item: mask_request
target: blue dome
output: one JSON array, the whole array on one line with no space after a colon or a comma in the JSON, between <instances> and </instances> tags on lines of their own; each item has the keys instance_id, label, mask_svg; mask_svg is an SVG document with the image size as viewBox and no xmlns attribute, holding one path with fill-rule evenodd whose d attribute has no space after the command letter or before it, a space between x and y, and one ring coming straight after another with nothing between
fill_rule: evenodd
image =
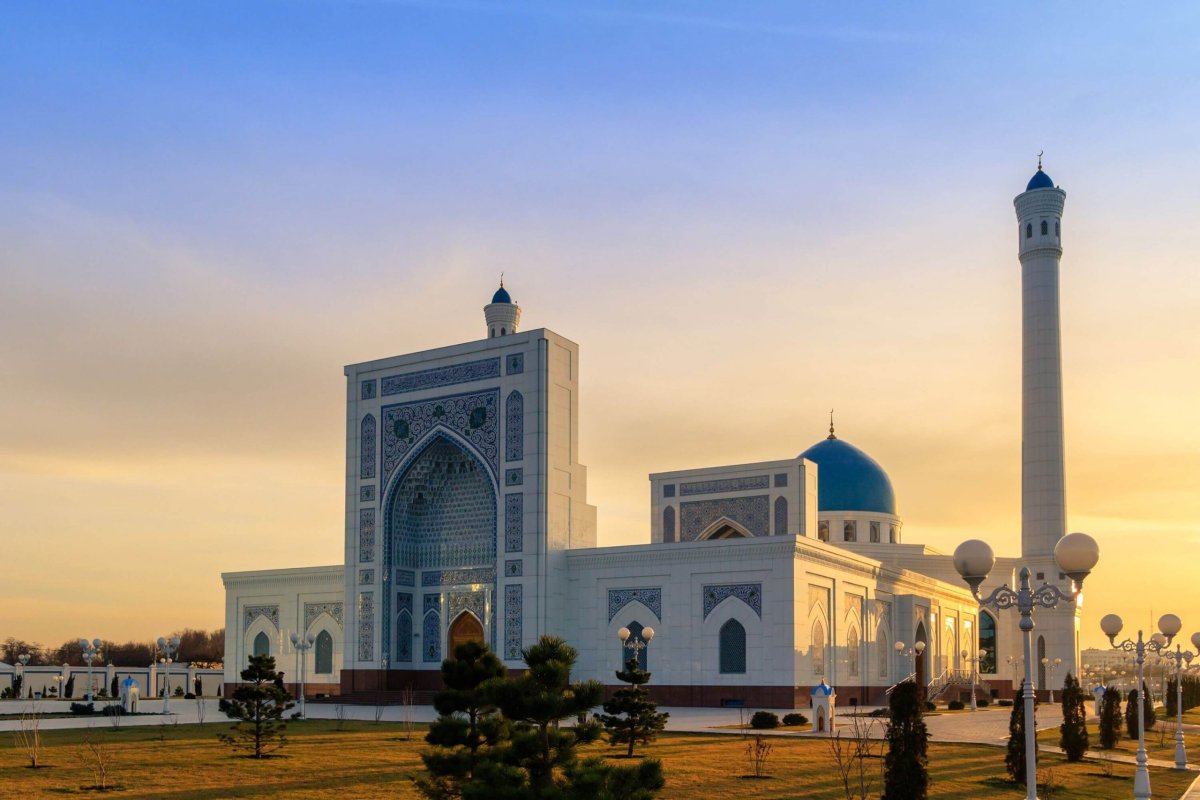
<instances>
[{"instance_id":1,"label":"blue dome","mask_svg":"<svg viewBox=\"0 0 1200 800\"><path fill-rule=\"evenodd\" d=\"M871 512L896 515L895 495L890 480L881 465L861 450L839 439L829 438L819 442L800 454L800 458L808 459L818 464L818 511L850 511Z\"/></svg>"},{"instance_id":2,"label":"blue dome","mask_svg":"<svg viewBox=\"0 0 1200 800\"><path fill-rule=\"evenodd\" d=\"M1051 178L1039 167L1038 171L1035 174L1030 180L1027 185L1026 191L1044 188L1053 188L1054 184Z\"/></svg>"},{"instance_id":3,"label":"blue dome","mask_svg":"<svg viewBox=\"0 0 1200 800\"><path fill-rule=\"evenodd\" d=\"M511 297L502 284L499 289L494 294L491 303L512 303Z\"/></svg>"}]
</instances>

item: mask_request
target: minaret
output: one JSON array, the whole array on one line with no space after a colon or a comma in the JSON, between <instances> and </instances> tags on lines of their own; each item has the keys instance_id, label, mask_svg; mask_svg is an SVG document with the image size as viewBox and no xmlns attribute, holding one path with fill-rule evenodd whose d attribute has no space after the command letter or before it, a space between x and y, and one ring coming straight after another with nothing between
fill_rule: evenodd
<instances>
[{"instance_id":1,"label":"minaret","mask_svg":"<svg viewBox=\"0 0 1200 800\"><path fill-rule=\"evenodd\" d=\"M1022 421L1022 557L1049 556L1065 532L1064 446L1059 298L1059 264L1061 256L1061 220L1066 196L1042 169L1040 154L1038 168L1024 192L1013 199L1018 220L1019 256L1022 268L1023 329Z\"/></svg>"},{"instance_id":2,"label":"minaret","mask_svg":"<svg viewBox=\"0 0 1200 800\"><path fill-rule=\"evenodd\" d=\"M500 287L495 293L490 304L486 305L484 309L489 338L513 334L517 332L520 320L521 312L520 307L513 302L503 283L503 276L501 276Z\"/></svg>"}]
</instances>

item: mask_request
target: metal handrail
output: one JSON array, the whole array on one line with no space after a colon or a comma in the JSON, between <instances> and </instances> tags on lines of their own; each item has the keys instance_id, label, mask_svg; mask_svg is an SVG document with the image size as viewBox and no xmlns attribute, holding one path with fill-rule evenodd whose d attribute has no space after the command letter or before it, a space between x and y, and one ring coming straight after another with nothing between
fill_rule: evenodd
<instances>
[{"instance_id":1,"label":"metal handrail","mask_svg":"<svg viewBox=\"0 0 1200 800\"><path fill-rule=\"evenodd\" d=\"M885 695L888 696L900 685L909 681L915 682L916 674L917 673L913 672L895 684L889 687L885 691Z\"/></svg>"}]
</instances>

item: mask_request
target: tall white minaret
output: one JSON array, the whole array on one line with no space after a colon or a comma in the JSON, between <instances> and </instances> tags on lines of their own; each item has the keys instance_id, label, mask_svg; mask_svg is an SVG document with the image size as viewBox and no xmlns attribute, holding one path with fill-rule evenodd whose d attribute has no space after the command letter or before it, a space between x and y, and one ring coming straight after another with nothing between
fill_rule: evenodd
<instances>
[{"instance_id":1,"label":"tall white minaret","mask_svg":"<svg viewBox=\"0 0 1200 800\"><path fill-rule=\"evenodd\" d=\"M512 301L510 296L503 284L503 277L501 277L500 287L495 293L490 303L484 307L486 321L488 332L488 338L516 334L520 322L521 310L519 306Z\"/></svg>"},{"instance_id":2,"label":"tall white minaret","mask_svg":"<svg viewBox=\"0 0 1200 800\"><path fill-rule=\"evenodd\" d=\"M1064 442L1059 297L1059 264L1061 256L1061 220L1065 204L1065 192L1043 171L1039 155L1038 170L1030 180L1025 191L1013 200L1019 225L1019 256L1022 268L1023 330L1022 424L1022 557L1049 556L1065 532Z\"/></svg>"}]
</instances>

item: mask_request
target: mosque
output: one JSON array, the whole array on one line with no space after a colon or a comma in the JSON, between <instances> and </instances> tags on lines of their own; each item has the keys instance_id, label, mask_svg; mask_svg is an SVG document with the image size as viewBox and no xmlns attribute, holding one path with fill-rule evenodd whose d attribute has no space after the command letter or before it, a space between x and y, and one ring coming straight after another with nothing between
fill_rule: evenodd
<instances>
[{"instance_id":1,"label":"mosque","mask_svg":"<svg viewBox=\"0 0 1200 800\"><path fill-rule=\"evenodd\" d=\"M546 633L563 637L580 652L575 676L610 683L629 653L618 634L627 628L631 642L657 632L638 656L653 673L652 688L659 702L683 706L807 707L811 689L824 682L836 687L840 704L879 704L890 686L911 676L943 698L968 692L977 666L979 693L1010 698L1022 650L1016 614L994 615L980 608L944 553L908 541L891 481L881 465L830 427L827 435L799 454L752 463L660 472L649 476L650 512L647 544L597 547L596 508L588 503L586 467L579 461L579 345L548 329L521 330L522 311L502 284L485 308L485 339L346 366L345 565L226 573L226 684L233 684L250 654L270 654L293 681L304 658L308 694L363 695L440 688L440 663L461 641L482 640L513 670L522 668L522 650ZM1058 279L1064 194L1040 166L1015 204L1023 290L1022 551L1019 558L1000 558L983 591L1013 580L1019 566L1029 566L1039 580L1070 588L1051 553L1065 531L1063 437ZM1066 672L1078 672L1079 608L1068 604L1036 614L1037 690L1058 689ZM313 644L298 654L292 634Z\"/></svg>"}]
</instances>

